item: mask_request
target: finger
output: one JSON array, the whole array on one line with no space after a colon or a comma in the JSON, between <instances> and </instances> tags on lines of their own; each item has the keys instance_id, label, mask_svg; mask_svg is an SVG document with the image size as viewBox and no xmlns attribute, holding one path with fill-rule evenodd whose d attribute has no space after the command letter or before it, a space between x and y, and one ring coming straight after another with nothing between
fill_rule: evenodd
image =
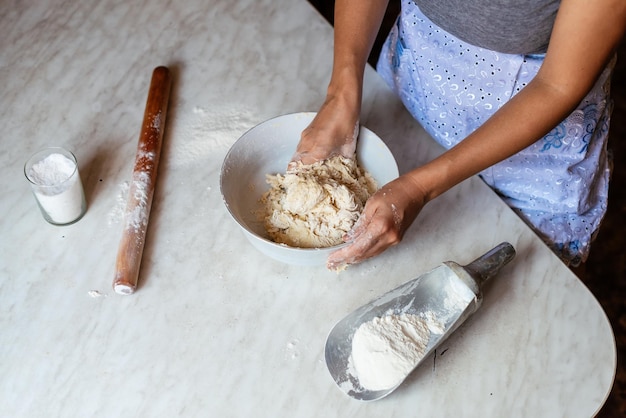
<instances>
[{"instance_id":1,"label":"finger","mask_svg":"<svg viewBox=\"0 0 626 418\"><path fill-rule=\"evenodd\" d=\"M327 269L336 271L345 269L349 265L358 263L367 257L363 254L364 249L363 246L368 244L367 240L358 240L345 247L330 254L327 261Z\"/></svg>"},{"instance_id":2,"label":"finger","mask_svg":"<svg viewBox=\"0 0 626 418\"><path fill-rule=\"evenodd\" d=\"M360 122L357 120L352 133L350 137L347 137L344 141L343 145L341 145L339 150L339 154L346 158L352 159L356 157L356 150L357 142L360 130Z\"/></svg>"},{"instance_id":3,"label":"finger","mask_svg":"<svg viewBox=\"0 0 626 418\"><path fill-rule=\"evenodd\" d=\"M314 156L307 152L302 152L296 151L288 164L288 170L297 168L299 164L308 165L312 164L318 161Z\"/></svg>"},{"instance_id":4,"label":"finger","mask_svg":"<svg viewBox=\"0 0 626 418\"><path fill-rule=\"evenodd\" d=\"M366 231L370 223L371 218L366 212L366 208L361 215L357 220L355 224L343 237L344 242L348 242L353 241L360 235Z\"/></svg>"},{"instance_id":5,"label":"finger","mask_svg":"<svg viewBox=\"0 0 626 418\"><path fill-rule=\"evenodd\" d=\"M343 270L349 265L360 263L379 254L384 251L385 247L381 245L378 239L370 235L363 235L361 238L346 247L331 254L327 261L327 268L331 270Z\"/></svg>"},{"instance_id":6,"label":"finger","mask_svg":"<svg viewBox=\"0 0 626 418\"><path fill-rule=\"evenodd\" d=\"M331 253L327 261L327 267L332 270L343 269L349 265L358 263L379 254L384 251L386 247L382 243L380 235L371 232L367 230L358 235L352 243L346 247Z\"/></svg>"},{"instance_id":7,"label":"finger","mask_svg":"<svg viewBox=\"0 0 626 418\"><path fill-rule=\"evenodd\" d=\"M304 165L311 165L318 162L331 158L334 156L339 155L337 151L332 151L326 154L323 149L318 149L316 150L299 152L301 151L296 151L292 157L288 165L288 168L297 167L298 163L302 163Z\"/></svg>"},{"instance_id":8,"label":"finger","mask_svg":"<svg viewBox=\"0 0 626 418\"><path fill-rule=\"evenodd\" d=\"M296 170L300 164L302 164L301 160L298 156L297 160L294 155L294 157L288 164L287 168L287 172L291 172Z\"/></svg>"}]
</instances>

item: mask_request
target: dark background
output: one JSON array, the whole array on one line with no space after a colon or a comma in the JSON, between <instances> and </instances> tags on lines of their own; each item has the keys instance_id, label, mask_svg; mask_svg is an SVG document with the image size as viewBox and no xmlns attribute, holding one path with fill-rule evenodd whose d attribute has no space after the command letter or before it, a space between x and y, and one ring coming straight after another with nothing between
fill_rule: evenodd
<instances>
[{"instance_id":1,"label":"dark background","mask_svg":"<svg viewBox=\"0 0 626 418\"><path fill-rule=\"evenodd\" d=\"M608 399L598 416L599 418L626 417L626 366L624 358L626 351L626 242L624 223L626 216L626 142L626 41L623 40L618 51L618 59L612 83L612 92L614 103L609 142L609 146L614 156L614 167L610 184L608 210L586 264L582 269L578 269L576 273L596 297L606 312L615 333L618 356L618 364L615 383ZM370 65L375 66L382 43L395 19L399 11L399 2L391 0L382 27L369 59ZM334 0L308 0L332 25Z\"/></svg>"}]
</instances>

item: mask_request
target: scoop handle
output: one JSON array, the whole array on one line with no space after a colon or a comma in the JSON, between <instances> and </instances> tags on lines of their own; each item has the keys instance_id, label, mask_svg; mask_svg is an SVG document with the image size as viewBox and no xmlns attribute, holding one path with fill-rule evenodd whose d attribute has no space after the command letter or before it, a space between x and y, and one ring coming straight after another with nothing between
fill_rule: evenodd
<instances>
[{"instance_id":1,"label":"scoop handle","mask_svg":"<svg viewBox=\"0 0 626 418\"><path fill-rule=\"evenodd\" d=\"M463 267L476 281L480 289L486 281L490 279L498 273L500 269L512 260L516 254L514 247L509 242L503 242L467 265Z\"/></svg>"}]
</instances>

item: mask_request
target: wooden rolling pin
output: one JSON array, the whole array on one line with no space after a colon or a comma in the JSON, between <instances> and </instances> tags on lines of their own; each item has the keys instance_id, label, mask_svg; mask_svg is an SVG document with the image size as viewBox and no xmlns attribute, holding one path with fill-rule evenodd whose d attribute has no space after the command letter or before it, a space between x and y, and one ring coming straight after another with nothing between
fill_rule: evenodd
<instances>
[{"instance_id":1,"label":"wooden rolling pin","mask_svg":"<svg viewBox=\"0 0 626 418\"><path fill-rule=\"evenodd\" d=\"M124 228L117 255L115 276L113 287L116 293L127 295L132 294L136 289L154 191L168 105L171 83L171 76L168 68L161 66L154 69L150 85L135 161L124 218Z\"/></svg>"}]
</instances>

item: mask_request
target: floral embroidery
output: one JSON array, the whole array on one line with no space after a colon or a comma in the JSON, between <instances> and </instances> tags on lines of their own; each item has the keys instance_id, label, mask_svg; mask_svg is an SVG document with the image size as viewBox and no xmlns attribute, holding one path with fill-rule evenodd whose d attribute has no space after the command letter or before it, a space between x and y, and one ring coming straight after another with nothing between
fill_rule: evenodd
<instances>
[{"instance_id":1,"label":"floral embroidery","mask_svg":"<svg viewBox=\"0 0 626 418\"><path fill-rule=\"evenodd\" d=\"M544 152L552 148L560 148L563 144L563 140L567 133L564 121L562 122L545 136L542 140L544 144L541 151Z\"/></svg>"}]
</instances>

